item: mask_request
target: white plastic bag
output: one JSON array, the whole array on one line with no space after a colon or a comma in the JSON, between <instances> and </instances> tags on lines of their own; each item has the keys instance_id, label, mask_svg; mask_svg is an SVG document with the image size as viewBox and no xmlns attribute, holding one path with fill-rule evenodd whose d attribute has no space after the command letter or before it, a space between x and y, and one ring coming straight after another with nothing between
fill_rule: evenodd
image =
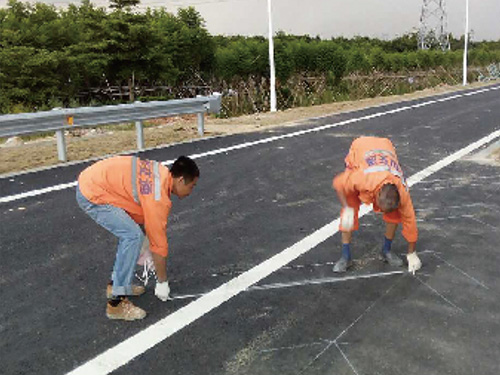
<instances>
[{"instance_id":1,"label":"white plastic bag","mask_svg":"<svg viewBox=\"0 0 500 375\"><path fill-rule=\"evenodd\" d=\"M155 268L151 252L149 248L149 241L147 237L145 237L141 250L137 263L138 265L143 267L141 275L139 272L136 272L136 278L142 282L146 286L150 278L156 278Z\"/></svg>"},{"instance_id":2,"label":"white plastic bag","mask_svg":"<svg viewBox=\"0 0 500 375\"><path fill-rule=\"evenodd\" d=\"M343 210L341 218L341 224L343 229L349 231L351 230L354 224L354 209L350 207L346 206Z\"/></svg>"}]
</instances>

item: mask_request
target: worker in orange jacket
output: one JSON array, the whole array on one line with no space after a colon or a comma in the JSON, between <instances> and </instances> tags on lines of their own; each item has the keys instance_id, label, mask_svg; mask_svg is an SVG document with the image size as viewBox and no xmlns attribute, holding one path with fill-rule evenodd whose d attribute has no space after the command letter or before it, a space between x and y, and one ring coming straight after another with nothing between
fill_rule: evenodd
<instances>
[{"instance_id":1,"label":"worker in orange jacket","mask_svg":"<svg viewBox=\"0 0 500 375\"><path fill-rule=\"evenodd\" d=\"M172 205L171 194L176 195L181 199L190 195L199 178L199 169L193 160L184 156L179 157L169 169L156 161L142 160L134 156L118 156L100 161L88 167L79 175L76 196L78 204L91 218L118 238L117 252L110 283L107 290L108 300L106 312L109 319L135 320L144 318L147 314L144 310L132 304L126 297L140 295L145 292L145 287L131 285L135 268L145 236L148 240L157 276L155 295L164 302L169 298L170 289L167 278L166 265L168 246L166 231L167 220Z\"/></svg>"},{"instance_id":2,"label":"worker in orange jacket","mask_svg":"<svg viewBox=\"0 0 500 375\"><path fill-rule=\"evenodd\" d=\"M354 140L345 159L345 171L336 176L333 181L333 186L336 191L342 205L340 229L342 233L342 255L333 268L333 272L345 272L352 264L350 246L353 231L359 229L358 213L361 203L372 204L374 212L383 212L383 219L386 223L386 229L384 243L381 258L392 266L402 266L404 261L391 251L392 241L399 223L402 223L402 234L408 242L408 270L414 274L421 266L421 262L416 253L416 243L418 236L415 214L408 187L399 164L395 149L390 140L385 138L369 137L361 137Z\"/></svg>"}]
</instances>

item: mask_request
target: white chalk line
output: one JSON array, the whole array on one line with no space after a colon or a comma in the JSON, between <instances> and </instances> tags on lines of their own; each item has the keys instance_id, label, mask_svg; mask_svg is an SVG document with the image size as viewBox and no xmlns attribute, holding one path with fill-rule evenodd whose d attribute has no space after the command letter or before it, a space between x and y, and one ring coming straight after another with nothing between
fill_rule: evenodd
<instances>
[{"instance_id":1,"label":"white chalk line","mask_svg":"<svg viewBox=\"0 0 500 375\"><path fill-rule=\"evenodd\" d=\"M314 363L333 345L335 345L335 341L330 341L311 361L298 373L301 374L302 374Z\"/></svg>"},{"instance_id":2,"label":"white chalk line","mask_svg":"<svg viewBox=\"0 0 500 375\"><path fill-rule=\"evenodd\" d=\"M474 207L478 207L489 208L490 206L489 204L481 202L476 203L467 204L459 205L447 205L446 208L449 209L459 209L461 210L465 208ZM425 211L433 211L440 210L443 208L440 206L429 206L425 208L419 208L415 209L416 212ZM425 180L420 183L425 183ZM496 179L499 176L495 176ZM422 191L422 188L418 189Z\"/></svg>"},{"instance_id":3,"label":"white chalk line","mask_svg":"<svg viewBox=\"0 0 500 375\"><path fill-rule=\"evenodd\" d=\"M230 299L241 293L282 267L306 253L337 233L340 219L337 218L298 242L242 274L183 307L142 331L111 348L68 373L74 375L81 374L106 375L124 365L133 359L179 331ZM408 184L413 185L428 177L462 157L496 138L500 137L500 130L498 130L417 173L408 179ZM361 205L359 212L360 218L372 210L371 206Z\"/></svg>"},{"instance_id":4,"label":"white chalk line","mask_svg":"<svg viewBox=\"0 0 500 375\"><path fill-rule=\"evenodd\" d=\"M339 339L368 313L380 299L380 298L373 303L356 319L333 340L322 339L321 341L304 344L300 344L286 347L274 348L263 350L260 352L265 353L286 350L292 350L319 345L327 344L325 348L321 350L319 354L315 356L314 360L309 363L306 367L308 367L330 348L333 342L354 373L358 374L358 373L354 366L345 353L340 347ZM490 289L485 285L459 268L445 260L432 250L424 250L419 252L419 254L430 254L456 270L482 287L488 290ZM463 312L461 309L440 294L433 288L419 279L423 284L441 297L449 304ZM383 294L386 295L395 286L393 285Z\"/></svg>"},{"instance_id":5,"label":"white chalk line","mask_svg":"<svg viewBox=\"0 0 500 375\"><path fill-rule=\"evenodd\" d=\"M259 353L268 353L280 351L285 351L285 350L289 351L298 349L307 348L312 346L323 345L324 345L326 341L328 343L331 341L327 340L323 340L321 341L308 343L289 346L276 348L264 349L259 351Z\"/></svg>"},{"instance_id":6,"label":"white chalk line","mask_svg":"<svg viewBox=\"0 0 500 375\"><path fill-rule=\"evenodd\" d=\"M498 229L497 227L483 221L474 217L469 217L469 219L470 219L481 224L481 225L486 226L494 230L494 231L498 231Z\"/></svg>"},{"instance_id":7,"label":"white chalk line","mask_svg":"<svg viewBox=\"0 0 500 375\"><path fill-rule=\"evenodd\" d=\"M320 341L284 347L266 349L259 352L262 353L267 353L285 350L293 350L315 346L320 345L325 345L325 347L302 369L300 373L301 375L306 370L316 361L333 345L337 348L345 360L353 371L358 374L354 366L345 353L339 346L346 343L339 342L339 339L349 330L357 324L363 317L367 315L370 310L385 296L396 286L393 284L378 298L373 302L352 322L333 340L329 339L320 339Z\"/></svg>"},{"instance_id":8,"label":"white chalk line","mask_svg":"<svg viewBox=\"0 0 500 375\"><path fill-rule=\"evenodd\" d=\"M312 285L317 285L331 283L337 283L356 280L368 279L403 274L405 271L392 271L390 272L385 272L369 274L341 277L332 277L315 279L311 279L291 282L285 283L277 283L262 285L254 286L248 289L249 291L258 290L266 290L287 288L294 287Z\"/></svg>"},{"instance_id":9,"label":"white chalk line","mask_svg":"<svg viewBox=\"0 0 500 375\"><path fill-rule=\"evenodd\" d=\"M349 366L356 375L360 375L359 374L351 362L348 358L346 354L344 352L340 347L338 343L335 342L335 345L336 347L339 351L343 357L346 362L347 362Z\"/></svg>"},{"instance_id":10,"label":"white chalk line","mask_svg":"<svg viewBox=\"0 0 500 375\"><path fill-rule=\"evenodd\" d=\"M373 302L352 322L339 334L337 336L334 340L328 341L328 345L323 349L315 356L313 360L312 359L301 372L301 374L308 368L317 360L333 345L335 345L341 353L344 358L350 367L357 373L354 367L345 354L338 345L338 340L344 335L370 312L372 308L394 288L396 284L391 284L393 285L389 286L385 292Z\"/></svg>"},{"instance_id":11,"label":"white chalk line","mask_svg":"<svg viewBox=\"0 0 500 375\"><path fill-rule=\"evenodd\" d=\"M278 289L297 287L312 285L316 285L345 282L390 276L403 274L405 271L390 271L388 272L384 272L368 274L340 277L334 277L311 279L297 281L293 281L286 283L276 283L260 285L256 285L249 288L245 291L254 291ZM197 293L199 294L171 295L171 300L175 300L192 299L200 297L207 293Z\"/></svg>"},{"instance_id":12,"label":"white chalk line","mask_svg":"<svg viewBox=\"0 0 500 375\"><path fill-rule=\"evenodd\" d=\"M225 153L236 150L243 149L259 145L299 136L349 124L410 110L433 104L440 103L464 97L478 94L489 91L500 90L500 86L480 90L465 94L455 95L439 99L429 101L413 105L401 107L395 109L364 116L343 121L336 123L324 125L309 129L294 132L278 136L274 136L259 140L235 145L201 153L189 155L190 158L197 159L208 156L212 156ZM55 191L59 191L76 186L77 181L34 190L28 192L11 195L0 198L0 203L6 203L30 197L38 196L44 194ZM172 164L175 160L162 161L162 165Z\"/></svg>"},{"instance_id":13,"label":"white chalk line","mask_svg":"<svg viewBox=\"0 0 500 375\"><path fill-rule=\"evenodd\" d=\"M443 182L448 183L451 181L463 181L467 182L471 180L470 176L468 177L451 177L444 179L436 179L424 181L421 183L426 184L440 183ZM498 179L498 176L474 176L474 180L481 180Z\"/></svg>"},{"instance_id":14,"label":"white chalk line","mask_svg":"<svg viewBox=\"0 0 500 375\"><path fill-rule=\"evenodd\" d=\"M430 253L436 258L440 260L450 267L454 269L477 284L483 288L487 290L489 290L489 288L483 283L467 273L458 267L449 262L438 255L434 252Z\"/></svg>"},{"instance_id":15,"label":"white chalk line","mask_svg":"<svg viewBox=\"0 0 500 375\"><path fill-rule=\"evenodd\" d=\"M448 304L454 308L458 310L462 313L464 313L463 309L459 307L444 296L435 289L425 282L419 277L416 275L414 276L412 276L416 279L421 283L432 291Z\"/></svg>"}]
</instances>

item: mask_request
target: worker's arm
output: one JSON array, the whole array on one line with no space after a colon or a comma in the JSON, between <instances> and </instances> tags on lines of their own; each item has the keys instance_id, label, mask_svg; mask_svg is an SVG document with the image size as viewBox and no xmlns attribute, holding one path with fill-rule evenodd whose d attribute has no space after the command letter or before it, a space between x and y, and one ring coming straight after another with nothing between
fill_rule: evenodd
<instances>
[{"instance_id":1,"label":"worker's arm","mask_svg":"<svg viewBox=\"0 0 500 375\"><path fill-rule=\"evenodd\" d=\"M417 230L415 213L410 195L407 191L401 192L400 190L401 200L400 212L403 224L403 235L408 242L408 252L407 256L408 266L408 271L414 274L421 268L422 264L416 252L416 244L418 237L418 230Z\"/></svg>"},{"instance_id":2,"label":"worker's arm","mask_svg":"<svg viewBox=\"0 0 500 375\"><path fill-rule=\"evenodd\" d=\"M401 217L402 225L402 234L409 244L408 253L412 253L415 251L416 243L418 239L418 229L417 229L415 212L409 192L408 192L402 188L399 189L400 197L400 202L399 213Z\"/></svg>"},{"instance_id":3,"label":"worker's arm","mask_svg":"<svg viewBox=\"0 0 500 375\"><path fill-rule=\"evenodd\" d=\"M422 264L420 259L417 254L416 247L416 240L412 242L408 241L408 250L407 257L408 267L408 271L413 274L417 271L422 267ZM415 237L416 239L416 235L415 233Z\"/></svg>"},{"instance_id":4,"label":"worker's arm","mask_svg":"<svg viewBox=\"0 0 500 375\"><path fill-rule=\"evenodd\" d=\"M167 276L166 265L166 261L167 257L165 257L156 253L152 252L152 256L155 267L157 277L159 282L164 282L168 280Z\"/></svg>"},{"instance_id":5,"label":"worker's arm","mask_svg":"<svg viewBox=\"0 0 500 375\"><path fill-rule=\"evenodd\" d=\"M146 205L143 201L143 205L145 220L145 227L150 243L150 247L157 277L157 281L155 289L155 294L160 300L165 301L169 300L170 289L167 277L166 265L166 261L168 254L168 244L166 232L167 221L170 209L170 203L150 202Z\"/></svg>"},{"instance_id":6,"label":"worker's arm","mask_svg":"<svg viewBox=\"0 0 500 375\"><path fill-rule=\"evenodd\" d=\"M349 194L352 194L356 192L356 187L354 183L356 176L350 171L346 171L336 176L333 181L333 187L337 194L339 200L342 206L340 221L340 229L343 231L350 231L356 225L355 214L357 216L357 207L355 211L355 208L349 206L346 196Z\"/></svg>"},{"instance_id":7,"label":"worker's arm","mask_svg":"<svg viewBox=\"0 0 500 375\"><path fill-rule=\"evenodd\" d=\"M408 254L414 253L416 250L416 242L409 242L408 245Z\"/></svg>"},{"instance_id":8,"label":"worker's arm","mask_svg":"<svg viewBox=\"0 0 500 375\"><path fill-rule=\"evenodd\" d=\"M346 196L348 194L355 192L356 190L355 184L352 182L356 179L353 179L352 172L348 171L344 171L335 177L333 181L333 187L336 192L342 207L348 207Z\"/></svg>"}]
</instances>

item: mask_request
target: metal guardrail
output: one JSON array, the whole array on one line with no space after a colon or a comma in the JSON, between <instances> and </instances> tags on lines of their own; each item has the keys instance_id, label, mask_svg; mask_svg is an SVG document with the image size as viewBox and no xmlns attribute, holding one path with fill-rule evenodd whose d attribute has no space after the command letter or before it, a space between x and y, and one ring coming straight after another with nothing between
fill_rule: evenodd
<instances>
[{"instance_id":1,"label":"metal guardrail","mask_svg":"<svg viewBox=\"0 0 500 375\"><path fill-rule=\"evenodd\" d=\"M72 108L30 113L0 115L0 137L6 137L27 134L56 131L58 155L60 161L67 161L64 131L80 127L135 122L137 137L137 146L139 150L144 149L143 120L186 114L198 114L198 131L201 136L204 132L204 113L219 113L221 106L221 95L217 93L210 96L200 96L195 98L165 101L139 102L109 106Z\"/></svg>"}]
</instances>

